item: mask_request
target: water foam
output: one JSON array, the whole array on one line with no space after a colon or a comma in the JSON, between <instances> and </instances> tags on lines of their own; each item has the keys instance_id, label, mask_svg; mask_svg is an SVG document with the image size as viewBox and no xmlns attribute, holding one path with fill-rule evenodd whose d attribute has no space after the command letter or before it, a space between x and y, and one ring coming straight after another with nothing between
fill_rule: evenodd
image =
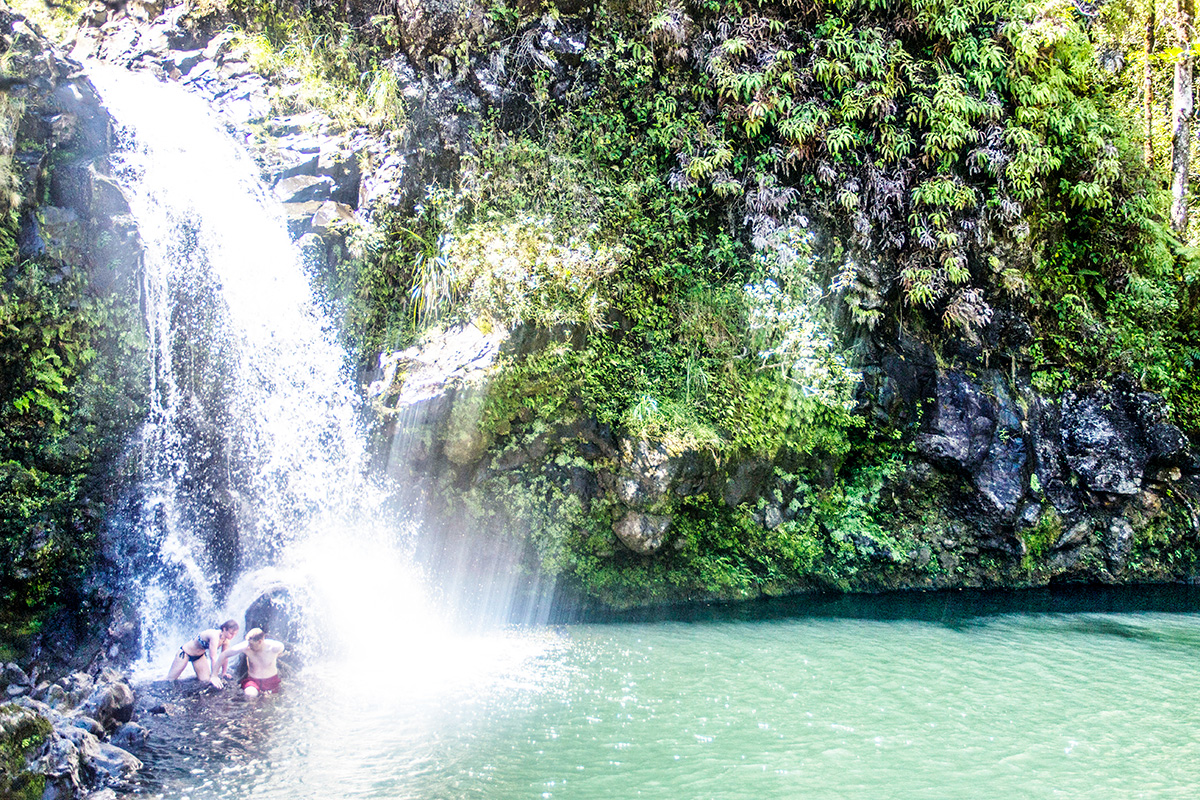
<instances>
[{"instance_id":1,"label":"water foam","mask_svg":"<svg viewBox=\"0 0 1200 800\"><path fill-rule=\"evenodd\" d=\"M385 506L386 492L369 477L359 394L349 376L330 321L319 307L279 207L256 176L256 168L205 103L176 85L97 63L89 73L121 129L114 171L126 192L146 250L144 288L153 363L152 407L141 434L143 498L137 528L154 567L145 569L141 597L148 671L162 671L181 640L227 616L239 617L262 594L286 593L305 619L291 634L347 655L368 640L402 641L413 632L412 620L430 614L417 573L403 554L407 533Z\"/></svg>"}]
</instances>

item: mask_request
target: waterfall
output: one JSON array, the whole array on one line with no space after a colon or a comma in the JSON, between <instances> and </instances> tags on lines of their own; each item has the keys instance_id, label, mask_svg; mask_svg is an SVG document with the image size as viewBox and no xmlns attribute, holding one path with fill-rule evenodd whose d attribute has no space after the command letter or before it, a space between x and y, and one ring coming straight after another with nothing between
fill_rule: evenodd
<instances>
[{"instance_id":1,"label":"waterfall","mask_svg":"<svg viewBox=\"0 0 1200 800\"><path fill-rule=\"evenodd\" d=\"M144 292L152 365L151 407L140 437L142 471L140 513L132 523L147 663L165 666L171 650L197 629L240 614L263 593L281 592L306 611L306 624L288 632L294 638L351 644L396 623L394 611L421 601L403 552L404 532L385 507L386 491L369 478L359 397L328 318L317 302L278 205L257 178L257 169L204 102L173 84L97 63L89 73L121 130L113 171L127 193L145 247Z\"/></svg>"}]
</instances>

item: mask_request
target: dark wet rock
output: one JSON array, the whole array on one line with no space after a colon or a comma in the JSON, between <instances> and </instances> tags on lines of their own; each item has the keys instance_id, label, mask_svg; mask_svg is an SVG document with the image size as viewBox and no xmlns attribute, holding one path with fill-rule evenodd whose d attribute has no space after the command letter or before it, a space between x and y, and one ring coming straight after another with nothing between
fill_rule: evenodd
<instances>
[{"instance_id":1,"label":"dark wet rock","mask_svg":"<svg viewBox=\"0 0 1200 800\"><path fill-rule=\"evenodd\" d=\"M480 9L466 0L396 0L393 13L398 24L401 45L407 54L418 66L425 67L430 57L440 54L482 30L484 22Z\"/></svg>"},{"instance_id":2,"label":"dark wet rock","mask_svg":"<svg viewBox=\"0 0 1200 800\"><path fill-rule=\"evenodd\" d=\"M120 726L110 736L111 743L128 751L133 751L145 744L150 736L148 729L137 723L131 721Z\"/></svg>"},{"instance_id":3,"label":"dark wet rock","mask_svg":"<svg viewBox=\"0 0 1200 800\"><path fill-rule=\"evenodd\" d=\"M1009 519L1015 514L1027 488L1027 478L1025 470L1028 454L1025 437L1006 428L1000 431L1005 434L995 438L983 463L974 477L976 487L1002 518Z\"/></svg>"},{"instance_id":4,"label":"dark wet rock","mask_svg":"<svg viewBox=\"0 0 1200 800\"><path fill-rule=\"evenodd\" d=\"M299 604L286 587L278 587L265 592L253 600L247 608L245 616L246 629L259 628L266 632L270 637L293 645L293 650L297 640L299 616Z\"/></svg>"},{"instance_id":5,"label":"dark wet rock","mask_svg":"<svg viewBox=\"0 0 1200 800\"><path fill-rule=\"evenodd\" d=\"M99 738L103 738L106 734L105 728L94 718L84 715L72 717L71 726L83 729Z\"/></svg>"},{"instance_id":6,"label":"dark wet rock","mask_svg":"<svg viewBox=\"0 0 1200 800\"><path fill-rule=\"evenodd\" d=\"M59 745L53 770L74 777L71 781L81 788L116 784L120 785L141 769L141 761L128 752L81 728L56 728L54 734L60 737L54 744ZM62 746L68 742L72 747Z\"/></svg>"},{"instance_id":7,"label":"dark wet rock","mask_svg":"<svg viewBox=\"0 0 1200 800\"><path fill-rule=\"evenodd\" d=\"M983 549L1001 552L1014 559L1019 559L1027 553L1027 546L1021 538L1012 533L1005 531L995 533L976 538L977 545Z\"/></svg>"},{"instance_id":8,"label":"dark wet rock","mask_svg":"<svg viewBox=\"0 0 1200 800\"><path fill-rule=\"evenodd\" d=\"M3 665L3 667L0 671L0 685L7 687L18 686L27 689L31 688L31 682L28 674L15 663L10 662Z\"/></svg>"},{"instance_id":9,"label":"dark wet rock","mask_svg":"<svg viewBox=\"0 0 1200 800\"><path fill-rule=\"evenodd\" d=\"M75 672L58 679L57 683L63 688L71 702L77 704L90 695L95 685L95 679L86 672Z\"/></svg>"},{"instance_id":10,"label":"dark wet rock","mask_svg":"<svg viewBox=\"0 0 1200 800\"><path fill-rule=\"evenodd\" d=\"M1084 519L1063 532L1053 546L1052 550L1065 550L1074 548L1086 543L1093 529L1093 525L1090 520Z\"/></svg>"},{"instance_id":11,"label":"dark wet rock","mask_svg":"<svg viewBox=\"0 0 1200 800\"><path fill-rule=\"evenodd\" d=\"M15 77L3 90L20 100L21 113L16 118L13 161L20 220L18 247L25 257L45 256L88 272L96 291L106 291L116 272L128 279L137 271L141 244L129 229L127 200L108 174L108 154L112 141L112 122L79 64L61 56L34 26L6 7L0 7L0 34L7 45L5 74Z\"/></svg>"},{"instance_id":12,"label":"dark wet rock","mask_svg":"<svg viewBox=\"0 0 1200 800\"><path fill-rule=\"evenodd\" d=\"M75 799L110 786L130 788L129 781L142 766L139 760L117 744L107 741L103 720L129 716L134 702L133 696L118 674L106 670L93 688L93 679L82 672L67 676L53 683L39 684L36 693L49 699L62 699L66 695L90 688L93 694L80 710L71 710L69 704L63 703L56 707L29 696L20 697L16 702L0 706L0 740L11 733L32 744L24 751L24 766L8 761L0 773L0 796L6 797L4 781L24 774L41 776L45 783L43 798ZM136 723L126 723L120 741L142 741ZM21 752L0 741L7 758Z\"/></svg>"},{"instance_id":13,"label":"dark wet rock","mask_svg":"<svg viewBox=\"0 0 1200 800\"><path fill-rule=\"evenodd\" d=\"M394 422L403 415L406 433L403 439L406 450L396 468L432 474L462 474L461 470L473 470L483 459L491 442L491 432L479 425L491 370L507 338L507 331L494 330L486 334L473 324L429 332L418 345L401 352L384 354L367 392L381 413ZM515 459L520 457L515 451L507 457Z\"/></svg>"},{"instance_id":14,"label":"dark wet rock","mask_svg":"<svg viewBox=\"0 0 1200 800\"><path fill-rule=\"evenodd\" d=\"M140 618L131 609L119 604L114 610L106 634L104 649L105 656L113 663L119 663L131 660L138 655L141 635L141 629Z\"/></svg>"},{"instance_id":15,"label":"dark wet rock","mask_svg":"<svg viewBox=\"0 0 1200 800\"><path fill-rule=\"evenodd\" d=\"M1137 427L1124 406L1111 392L1101 390L1083 394L1068 391L1063 400L1063 430L1064 450L1069 465L1087 489L1123 495L1134 495L1140 491L1143 473L1149 456L1138 440Z\"/></svg>"},{"instance_id":16,"label":"dark wet rock","mask_svg":"<svg viewBox=\"0 0 1200 800\"><path fill-rule=\"evenodd\" d=\"M997 373L991 373L986 389L996 422L988 451L973 478L974 485L1002 520L1009 521L1014 517L1029 485L1028 478L1029 447L1025 430L1025 416L1007 382Z\"/></svg>"},{"instance_id":17,"label":"dark wet rock","mask_svg":"<svg viewBox=\"0 0 1200 800\"><path fill-rule=\"evenodd\" d=\"M728 506L732 507L745 503L752 503L763 493L773 473L773 466L768 462L760 460L741 461L733 467L726 480L721 493L723 502Z\"/></svg>"},{"instance_id":18,"label":"dark wet rock","mask_svg":"<svg viewBox=\"0 0 1200 800\"><path fill-rule=\"evenodd\" d=\"M319 234L313 233L308 233L299 238L296 243L306 268L311 274L321 274L327 269L328 265L327 245Z\"/></svg>"},{"instance_id":19,"label":"dark wet rock","mask_svg":"<svg viewBox=\"0 0 1200 800\"><path fill-rule=\"evenodd\" d=\"M1128 520L1121 517L1114 517L1109 523L1104 533L1102 541L1106 559L1111 570L1115 573L1123 569L1131 551L1134 535L1132 527Z\"/></svg>"},{"instance_id":20,"label":"dark wet rock","mask_svg":"<svg viewBox=\"0 0 1200 800\"><path fill-rule=\"evenodd\" d=\"M1070 470L1063 452L1061 429L1061 414L1058 404L1034 395L1031 404L1032 409L1029 422L1029 433L1033 446L1032 474L1036 476L1042 493L1060 514L1072 515L1079 509L1080 501L1078 494L1070 484Z\"/></svg>"},{"instance_id":21,"label":"dark wet rock","mask_svg":"<svg viewBox=\"0 0 1200 800\"><path fill-rule=\"evenodd\" d=\"M101 741L99 737L30 698L23 698L21 706L10 704L0 706L0 742L5 754L5 768L0 771L0 797L26 797L21 788L36 780L45 782L41 797L74 800L106 785L123 785L142 765L135 757L117 747Z\"/></svg>"},{"instance_id":22,"label":"dark wet rock","mask_svg":"<svg viewBox=\"0 0 1200 800\"><path fill-rule=\"evenodd\" d=\"M1181 430L1169 421L1167 404L1161 396L1152 393L1137 391L1137 385L1128 380L1126 393L1138 424L1149 457L1148 472L1161 468L1178 468L1189 462L1191 455L1189 442Z\"/></svg>"},{"instance_id":23,"label":"dark wet rock","mask_svg":"<svg viewBox=\"0 0 1200 800\"><path fill-rule=\"evenodd\" d=\"M95 717L106 730L114 730L119 724L129 722L132 716L134 701L134 694L127 684L118 679L100 685L82 705L81 710Z\"/></svg>"},{"instance_id":24,"label":"dark wet rock","mask_svg":"<svg viewBox=\"0 0 1200 800\"><path fill-rule=\"evenodd\" d=\"M142 768L142 762L136 757L121 747L105 742L97 742L95 750L89 750L85 753L88 758L90 767L101 774L101 779L106 781L119 782L129 779Z\"/></svg>"},{"instance_id":25,"label":"dark wet rock","mask_svg":"<svg viewBox=\"0 0 1200 800\"><path fill-rule=\"evenodd\" d=\"M37 767L37 773L44 776L45 788L41 800L70 800L85 792L86 780L82 767L82 760L78 746L69 738L58 738L49 743Z\"/></svg>"},{"instance_id":26,"label":"dark wet rock","mask_svg":"<svg viewBox=\"0 0 1200 800\"><path fill-rule=\"evenodd\" d=\"M671 517L646 514L636 511L630 511L614 523L613 530L618 539L633 552L643 555L652 555L662 548L671 525Z\"/></svg>"},{"instance_id":27,"label":"dark wet rock","mask_svg":"<svg viewBox=\"0 0 1200 800\"><path fill-rule=\"evenodd\" d=\"M533 110L532 100L535 95L535 78L554 101L565 104L587 97L594 90L597 74L594 68L584 57L590 38L590 19L585 16L546 15L530 22L513 36L472 60L472 75L475 91L487 105L497 110L501 123L512 128L520 127L529 117Z\"/></svg>"},{"instance_id":28,"label":"dark wet rock","mask_svg":"<svg viewBox=\"0 0 1200 800\"><path fill-rule=\"evenodd\" d=\"M946 469L954 469L969 473L977 471L990 451L996 426L996 409L981 389L960 372L949 372L938 375L933 406L927 414L924 430L916 437L917 452L924 458Z\"/></svg>"},{"instance_id":29,"label":"dark wet rock","mask_svg":"<svg viewBox=\"0 0 1200 800\"><path fill-rule=\"evenodd\" d=\"M1017 529L1026 529L1031 528L1036 525L1041 518L1043 512L1043 508L1042 504L1034 502L1026 502L1021 508L1017 516L1015 523Z\"/></svg>"},{"instance_id":30,"label":"dark wet rock","mask_svg":"<svg viewBox=\"0 0 1200 800\"><path fill-rule=\"evenodd\" d=\"M865 532L847 534L846 539L851 542L856 550L862 555L872 560L877 561L897 563L901 560L901 555L897 552L887 543L879 540Z\"/></svg>"},{"instance_id":31,"label":"dark wet rock","mask_svg":"<svg viewBox=\"0 0 1200 800\"><path fill-rule=\"evenodd\" d=\"M1110 385L1098 384L1065 393L1062 402L1062 436L1064 453L1069 466L1079 477L1081 484L1089 490L1117 495L1132 496L1139 493L1149 467L1153 465L1179 465L1187 459L1188 447L1184 435L1166 420L1165 405L1160 397L1140 391L1131 379L1120 377Z\"/></svg>"},{"instance_id":32,"label":"dark wet rock","mask_svg":"<svg viewBox=\"0 0 1200 800\"><path fill-rule=\"evenodd\" d=\"M784 523L782 508L777 504L768 504L763 510L763 526L769 530L774 530Z\"/></svg>"},{"instance_id":33,"label":"dark wet rock","mask_svg":"<svg viewBox=\"0 0 1200 800\"><path fill-rule=\"evenodd\" d=\"M643 440L623 439L620 444L620 458L615 472L604 476L601 484L629 508L652 510L664 509L676 498L694 495L703 492L716 474L715 464L707 453L694 450L672 452L663 444Z\"/></svg>"}]
</instances>

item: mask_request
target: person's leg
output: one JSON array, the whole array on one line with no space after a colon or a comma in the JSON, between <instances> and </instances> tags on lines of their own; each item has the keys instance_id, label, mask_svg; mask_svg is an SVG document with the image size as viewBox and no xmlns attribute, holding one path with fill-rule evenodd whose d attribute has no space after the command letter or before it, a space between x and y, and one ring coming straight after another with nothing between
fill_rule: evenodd
<instances>
[{"instance_id":1,"label":"person's leg","mask_svg":"<svg viewBox=\"0 0 1200 800\"><path fill-rule=\"evenodd\" d=\"M253 684L249 684L244 687L244 693L246 697L250 698L254 698L259 695L259 691L257 687Z\"/></svg>"},{"instance_id":2,"label":"person's leg","mask_svg":"<svg viewBox=\"0 0 1200 800\"><path fill-rule=\"evenodd\" d=\"M211 677L211 667L207 657L202 657L193 662L193 664L198 680L202 683L208 683Z\"/></svg>"},{"instance_id":3,"label":"person's leg","mask_svg":"<svg viewBox=\"0 0 1200 800\"><path fill-rule=\"evenodd\" d=\"M188 662L187 657L182 649L181 649L174 659L172 663L167 676L167 680L172 681L178 679Z\"/></svg>"}]
</instances>

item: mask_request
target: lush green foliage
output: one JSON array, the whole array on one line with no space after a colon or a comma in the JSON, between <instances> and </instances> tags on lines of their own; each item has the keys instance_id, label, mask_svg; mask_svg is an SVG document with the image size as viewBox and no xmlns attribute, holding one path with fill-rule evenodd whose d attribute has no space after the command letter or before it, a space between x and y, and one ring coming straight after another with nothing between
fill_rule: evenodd
<instances>
[{"instance_id":1,"label":"lush green foliage","mask_svg":"<svg viewBox=\"0 0 1200 800\"><path fill-rule=\"evenodd\" d=\"M592 90L551 102L535 73L527 118L485 120L459 186L434 187L412 216L381 215L377 229L360 234L359 258L337 277L353 334L366 351L409 344L431 325L461 321L545 330L543 345L510 355L492 383L483 419L490 432L506 435L586 414L626 436L709 453L718 463L758 456L786 465L793 496L763 501L792 511L768 525L765 507L731 509L704 495L675 502L671 546L650 560L613 547L612 522L623 510L601 499L584 510L540 472L485 485L518 509L515 529L530 530L548 572L569 574L597 595L619 604L685 596L744 596L799 586L880 587L890 574L935 580L946 570L1020 581L1042 568L1057 529L1050 515L1025 534L1025 564L992 555L973 566L930 557L947 520L912 499L901 505L890 488L904 468L903 431L864 432L846 404L856 382L842 347L850 328L889 331L912 324L937 347L956 337L1029 371L1037 387L1052 392L1119 369L1166 395L1189 430L1200 430L1200 400L1196 395L1196 293L1191 255L1162 225L1163 193L1126 136L1132 116L1112 102L1115 74L1101 67L1097 46L1105 34L1067 2L1024 3L1017 0L841 0L827 3L687 1L597 8L585 60L598 77ZM989 332L998 309L1033 321L1032 334L1016 341ZM495 5L491 19L514 36L531 20L507 5ZM495 48L481 39L461 46Z\"/></svg>"},{"instance_id":2,"label":"lush green foliage","mask_svg":"<svg viewBox=\"0 0 1200 800\"><path fill-rule=\"evenodd\" d=\"M7 612L0 625L8 633L17 633L53 609L76 603L84 575L94 562L97 537L114 490L114 469L140 416L145 383L142 369L144 346L138 309L114 294L91 292L85 275L38 262L13 260L14 221L11 214L0 232L0 252L6 253L0 292L0 605Z\"/></svg>"},{"instance_id":3,"label":"lush green foliage","mask_svg":"<svg viewBox=\"0 0 1200 800\"><path fill-rule=\"evenodd\" d=\"M219 27L234 19L232 47L258 72L273 81L270 97L275 113L292 114L318 108L344 127L363 125L378 129L400 127L405 117L396 74L382 62L388 51L379 45L394 32L387 16L372 18L368 30L358 29L320 2L306 4L304 8L259 0L200 0L189 5L183 25L196 28Z\"/></svg>"},{"instance_id":4,"label":"lush green foliage","mask_svg":"<svg viewBox=\"0 0 1200 800\"><path fill-rule=\"evenodd\" d=\"M678 57L681 45L690 45L692 62L704 77L697 89L718 102L702 127L693 128L681 149L682 179L727 195L744 195L757 224L799 205L821 215L846 247L842 268L853 274L861 269L880 273L881 291L907 303L939 310L942 321L970 331L988 323L992 312L986 296L1007 247L1030 236L1028 224L1046 203L1061 197L1079 209L1109 205L1120 174L1114 127L1104 118L1094 86L1095 67L1091 46L1069 2L1027 6L1001 1L843 2L807 9L751 3L669 5L650 23L661 66ZM700 44L705 34L715 46Z\"/></svg>"},{"instance_id":5,"label":"lush green foliage","mask_svg":"<svg viewBox=\"0 0 1200 800\"><path fill-rule=\"evenodd\" d=\"M1098 47L1116 39L1067 0L776 0L698 0L596 5L580 74L593 75L553 101L551 70L513 50L539 15L555 18L556 6L492 2L466 8L439 53L412 40L418 21L400 2L355 27L322 1L301 14L258 0L232 3L242 25L239 44L259 70L277 78L280 111L322 107L345 125L400 126L404 112L388 57L400 49L432 77L459 81L485 60L510 56L513 85L529 92L522 111L483 119L457 185L432 186L416 208L373 208L372 225L351 232L351 258L325 279L360 361L409 344L433 327L462 321L520 331L538 344L508 353L490 387L481 417L488 433L519 438L586 414L623 437L662 443L668 452L700 451L719 465L753 458L778 467L772 496L733 509L705 494L665 501L674 523L669 547L652 559L615 548L611 524L625 509L604 496L589 505L562 489L564 471L611 467L565 450L551 464L488 477L472 494L475 515L509 531L527 531L547 571L571 576L594 594L617 604L691 596L742 597L806 586L879 587L903 572L911 582L965 566L931 557L930 542L955 539L939 511L895 494L905 472L905 431L868 431L850 403L857 381L845 344L872 329L882 338L907 325L938 347L957 341L1016 364L1047 392L1120 369L1166 395L1190 431L1200 430L1196 276L1189 251L1165 231L1160 178L1129 144L1131 73L1101 67ZM76 513L90 473L52 461L83 413L75 398L95 365L84 343L107 323L57 313L56 301L87 295L77 277L51 292L38 265L22 265L6 286L14 327L13 431L32 431L6 480L21 488L6 537L37 536ZM1041 570L1062 524L1049 512L1022 535L1025 575ZM1024 340L993 333L1007 311L1034 323ZM1137 544L1146 554L1173 547L1175 540L1147 523ZM1000 575L1002 556L979 555L981 570ZM217 8L200 2L190 12L198 18Z\"/></svg>"}]
</instances>

